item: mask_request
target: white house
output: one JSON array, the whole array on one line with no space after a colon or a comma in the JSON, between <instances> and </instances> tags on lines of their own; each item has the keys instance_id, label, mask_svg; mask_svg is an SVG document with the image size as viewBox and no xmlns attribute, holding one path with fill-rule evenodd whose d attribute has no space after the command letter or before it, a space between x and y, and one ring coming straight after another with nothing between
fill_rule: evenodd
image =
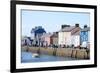
<instances>
[{"instance_id":1,"label":"white house","mask_svg":"<svg viewBox=\"0 0 100 73\"><path fill-rule=\"evenodd\" d=\"M77 32L76 31L73 35L72 33L71 40L71 44L75 45L74 46L74 47L78 47L80 44L80 31Z\"/></svg>"},{"instance_id":2,"label":"white house","mask_svg":"<svg viewBox=\"0 0 100 73\"><path fill-rule=\"evenodd\" d=\"M66 45L66 46L71 44L71 33L70 32L62 31L64 32L60 31L58 34L58 44L61 45Z\"/></svg>"},{"instance_id":3,"label":"white house","mask_svg":"<svg viewBox=\"0 0 100 73\"><path fill-rule=\"evenodd\" d=\"M76 26L70 26L68 25L64 27L59 31L58 36L58 44L60 45L64 45L68 46L69 44L69 46L73 44L76 46L77 45L80 43L79 36L75 35L74 34L80 31L80 29L79 24L74 25Z\"/></svg>"}]
</instances>

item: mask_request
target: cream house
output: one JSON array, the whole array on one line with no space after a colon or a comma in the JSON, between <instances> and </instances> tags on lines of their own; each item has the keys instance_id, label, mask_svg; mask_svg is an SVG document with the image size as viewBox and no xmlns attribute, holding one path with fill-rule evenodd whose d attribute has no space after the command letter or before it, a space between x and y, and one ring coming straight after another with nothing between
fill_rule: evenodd
<instances>
[{"instance_id":1,"label":"cream house","mask_svg":"<svg viewBox=\"0 0 100 73\"><path fill-rule=\"evenodd\" d=\"M79 45L80 40L79 40L79 38L77 38L76 36L71 36L80 31L80 27L79 27L79 24L77 24L75 26L66 25L65 27L62 27L62 29L59 31L59 33L58 33L58 43L59 45L65 45L68 46L69 45L75 44L76 45L76 43L78 42ZM72 41L72 39L74 39L76 37L77 40L74 40ZM77 42L76 41L77 41Z\"/></svg>"},{"instance_id":2,"label":"cream house","mask_svg":"<svg viewBox=\"0 0 100 73\"><path fill-rule=\"evenodd\" d=\"M80 31L73 33L71 37L71 44L75 45L74 46L74 47L78 47L80 44Z\"/></svg>"},{"instance_id":3,"label":"cream house","mask_svg":"<svg viewBox=\"0 0 100 73\"><path fill-rule=\"evenodd\" d=\"M71 34L72 33L68 32L62 31L64 32L59 32L58 35L58 41L59 45L70 45L71 43Z\"/></svg>"}]
</instances>

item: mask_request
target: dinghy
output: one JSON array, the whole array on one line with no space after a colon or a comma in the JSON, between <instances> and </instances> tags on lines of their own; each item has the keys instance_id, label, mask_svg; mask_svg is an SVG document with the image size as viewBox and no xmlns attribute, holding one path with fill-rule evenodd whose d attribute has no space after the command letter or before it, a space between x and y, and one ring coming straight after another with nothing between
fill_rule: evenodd
<instances>
[{"instance_id":1,"label":"dinghy","mask_svg":"<svg viewBox=\"0 0 100 73\"><path fill-rule=\"evenodd\" d=\"M33 54L32 55L33 58L39 57L39 54L35 53Z\"/></svg>"}]
</instances>

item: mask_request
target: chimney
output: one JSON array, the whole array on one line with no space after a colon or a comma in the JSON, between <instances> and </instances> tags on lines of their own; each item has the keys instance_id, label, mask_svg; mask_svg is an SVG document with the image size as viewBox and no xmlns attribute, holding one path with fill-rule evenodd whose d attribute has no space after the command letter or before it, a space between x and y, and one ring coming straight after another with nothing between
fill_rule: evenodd
<instances>
[{"instance_id":1,"label":"chimney","mask_svg":"<svg viewBox=\"0 0 100 73\"><path fill-rule=\"evenodd\" d=\"M66 27L70 27L70 25L62 25L61 27L62 29Z\"/></svg>"},{"instance_id":2,"label":"chimney","mask_svg":"<svg viewBox=\"0 0 100 73\"><path fill-rule=\"evenodd\" d=\"M38 28L42 28L42 26L38 26Z\"/></svg>"},{"instance_id":3,"label":"chimney","mask_svg":"<svg viewBox=\"0 0 100 73\"><path fill-rule=\"evenodd\" d=\"M75 27L79 27L79 24L75 24Z\"/></svg>"},{"instance_id":4,"label":"chimney","mask_svg":"<svg viewBox=\"0 0 100 73\"><path fill-rule=\"evenodd\" d=\"M84 28L87 28L87 25L84 25Z\"/></svg>"},{"instance_id":5,"label":"chimney","mask_svg":"<svg viewBox=\"0 0 100 73\"><path fill-rule=\"evenodd\" d=\"M39 28L37 27L36 25L35 29Z\"/></svg>"}]
</instances>

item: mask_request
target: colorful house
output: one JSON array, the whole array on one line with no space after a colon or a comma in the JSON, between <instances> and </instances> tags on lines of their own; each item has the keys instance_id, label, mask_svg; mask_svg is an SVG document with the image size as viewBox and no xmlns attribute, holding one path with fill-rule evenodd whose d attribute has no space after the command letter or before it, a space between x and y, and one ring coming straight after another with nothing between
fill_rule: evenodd
<instances>
[{"instance_id":1,"label":"colorful house","mask_svg":"<svg viewBox=\"0 0 100 73\"><path fill-rule=\"evenodd\" d=\"M52 44L54 45L58 45L58 32L54 32L52 36Z\"/></svg>"},{"instance_id":2,"label":"colorful house","mask_svg":"<svg viewBox=\"0 0 100 73\"><path fill-rule=\"evenodd\" d=\"M50 33L46 33L42 35L41 38L42 43L40 43L44 46L50 46L52 43L52 34Z\"/></svg>"},{"instance_id":3,"label":"colorful house","mask_svg":"<svg viewBox=\"0 0 100 73\"><path fill-rule=\"evenodd\" d=\"M62 24L62 28L58 33L58 43L59 45L63 45L68 46L73 44L74 43L76 45L77 42L78 42L79 45L80 39L79 41L79 37L77 38L76 36L76 39L77 40L74 40L73 41L78 41L76 42L73 42L72 44L72 40L73 39L75 38L73 35L73 37L71 36L80 31L80 29L79 24L75 24L75 26L65 25L63 26Z\"/></svg>"},{"instance_id":4,"label":"colorful house","mask_svg":"<svg viewBox=\"0 0 100 73\"><path fill-rule=\"evenodd\" d=\"M80 44L80 31L76 31L78 32L73 33L71 37L71 43L73 46L74 47L78 47Z\"/></svg>"},{"instance_id":5,"label":"colorful house","mask_svg":"<svg viewBox=\"0 0 100 73\"><path fill-rule=\"evenodd\" d=\"M33 40L34 42L35 40L36 45L39 46L41 42L41 36L45 33L46 33L45 29L43 28L41 27L43 26L37 26L39 27L32 28L31 33L31 37Z\"/></svg>"},{"instance_id":6,"label":"colorful house","mask_svg":"<svg viewBox=\"0 0 100 73\"><path fill-rule=\"evenodd\" d=\"M85 24L84 29L81 30L80 36L80 40L82 47L89 47L88 44L89 46L90 40L90 27L86 27L88 26L86 25Z\"/></svg>"}]
</instances>

